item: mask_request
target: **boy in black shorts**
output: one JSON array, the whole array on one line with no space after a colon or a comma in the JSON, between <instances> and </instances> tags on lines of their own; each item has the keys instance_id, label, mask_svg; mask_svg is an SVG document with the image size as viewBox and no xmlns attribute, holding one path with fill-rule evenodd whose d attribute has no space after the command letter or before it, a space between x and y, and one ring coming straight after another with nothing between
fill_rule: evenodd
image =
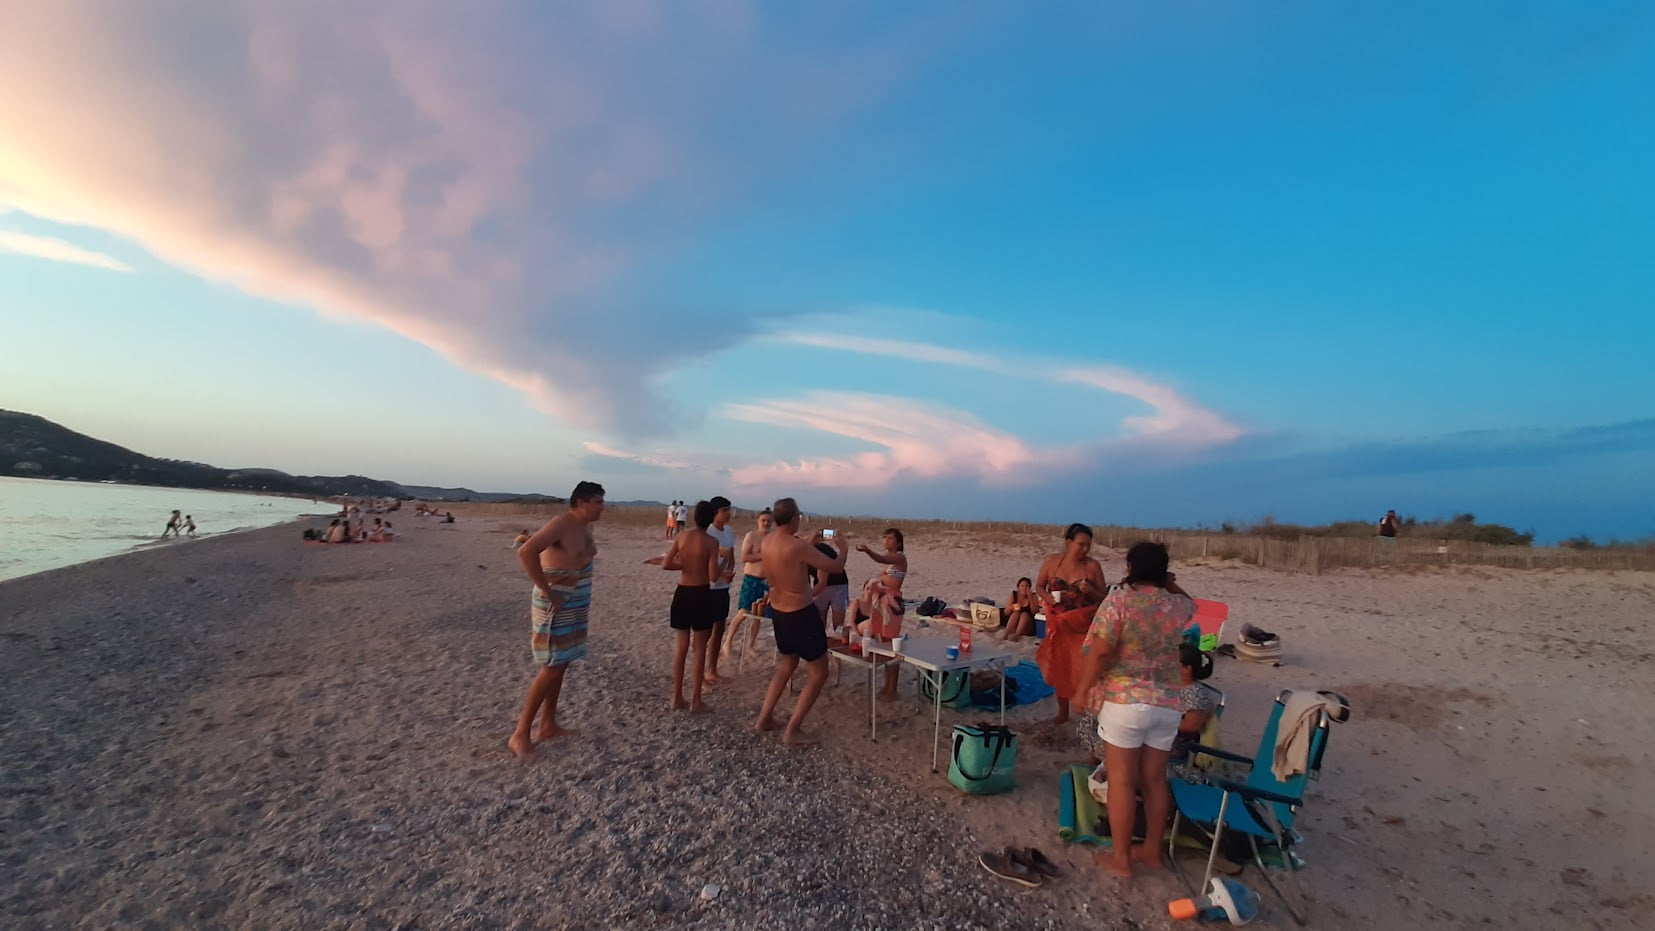
<instances>
[{"instance_id":1,"label":"boy in black shorts","mask_svg":"<svg viewBox=\"0 0 1655 931\"><path fill-rule=\"evenodd\" d=\"M703 713L711 710L702 700L705 660L710 635L715 623L723 619L722 598L715 599L709 584L719 576L718 541L706 532L713 521L717 509L707 501L698 501L694 508L695 529L676 534L666 555L646 561L680 573L680 580L673 597L669 617L669 625L677 634L672 679L672 696L670 709L675 711L687 707L682 691L686 658L693 639L694 657L691 700L687 703L691 713Z\"/></svg>"},{"instance_id":2,"label":"boy in black shorts","mask_svg":"<svg viewBox=\"0 0 1655 931\"><path fill-rule=\"evenodd\" d=\"M801 512L793 498L782 498L772 508L776 529L765 537L761 547L764 575L769 584L768 598L778 651L781 655L754 730L763 732L784 727L773 717L776 706L799 662L806 664L808 679L781 738L788 745L815 743L817 739L804 733L801 726L827 679L827 639L806 572L810 568L831 573L842 573L850 546L841 535L839 555L829 558L810 543L797 537Z\"/></svg>"}]
</instances>

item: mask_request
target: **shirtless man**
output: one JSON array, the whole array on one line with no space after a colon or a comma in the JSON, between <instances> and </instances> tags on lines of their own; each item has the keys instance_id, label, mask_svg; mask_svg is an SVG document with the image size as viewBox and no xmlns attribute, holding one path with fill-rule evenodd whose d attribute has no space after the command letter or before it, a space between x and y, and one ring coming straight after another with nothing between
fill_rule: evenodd
<instances>
[{"instance_id":1,"label":"shirtless man","mask_svg":"<svg viewBox=\"0 0 1655 931\"><path fill-rule=\"evenodd\" d=\"M568 512L547 522L518 549L519 557L534 587L531 600L531 647L535 661L542 666L531 685L509 747L520 759L534 756L534 740L547 740L576 732L557 725L556 710L568 664L585 656L593 563L597 548L591 525L601 517L605 506L603 486L582 480L571 493ZM543 705L539 732L531 740L531 725Z\"/></svg>"},{"instance_id":2,"label":"shirtless man","mask_svg":"<svg viewBox=\"0 0 1655 931\"><path fill-rule=\"evenodd\" d=\"M770 509L765 509L756 517L756 529L746 534L742 543L740 558L743 564L743 573L736 610L747 611L755 601L766 597L769 590L762 558L762 544L775 527L775 520ZM755 647L758 633L757 625L753 625L750 632L748 647L749 653Z\"/></svg>"},{"instance_id":3,"label":"shirtless man","mask_svg":"<svg viewBox=\"0 0 1655 931\"><path fill-rule=\"evenodd\" d=\"M671 711L682 710L686 705L682 690L686 657L693 638L694 662L692 677L692 698L688 707L693 714L710 711L702 699L705 663L709 635L722 617L718 610L724 599L715 597L710 586L721 570L718 541L706 532L718 510L709 501L698 501L693 509L694 529L676 534L666 554L646 561L667 570L678 570L681 576L670 607L669 625L677 634L672 679Z\"/></svg>"},{"instance_id":4,"label":"shirtless man","mask_svg":"<svg viewBox=\"0 0 1655 931\"><path fill-rule=\"evenodd\" d=\"M733 581L735 564L734 531L729 525L731 518L731 502L723 496L715 496L709 500L715 510L713 522L708 532L718 543L719 572L709 584L718 612L710 640L710 648L707 652L707 666L704 677L708 685L720 682L717 666L725 633L726 619L730 616L731 600L730 587Z\"/></svg>"},{"instance_id":5,"label":"shirtless man","mask_svg":"<svg viewBox=\"0 0 1655 931\"><path fill-rule=\"evenodd\" d=\"M815 604L806 569L811 568L830 573L843 572L850 545L842 533L837 557L827 557L808 541L797 538L801 513L793 498L781 498L772 507L776 530L764 537L762 548L763 571L769 583L769 601L779 660L754 730L760 733L784 727L772 715L799 662L805 662L808 678L782 735L783 744L793 745L815 743L817 739L804 733L801 725L827 680L827 642L823 622Z\"/></svg>"}]
</instances>

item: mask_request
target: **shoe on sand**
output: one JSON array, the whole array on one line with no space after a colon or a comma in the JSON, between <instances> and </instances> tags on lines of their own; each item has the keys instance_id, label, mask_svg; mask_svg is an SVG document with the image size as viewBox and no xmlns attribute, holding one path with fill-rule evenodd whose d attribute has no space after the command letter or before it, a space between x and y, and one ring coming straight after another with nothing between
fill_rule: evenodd
<instances>
[{"instance_id":1,"label":"shoe on sand","mask_svg":"<svg viewBox=\"0 0 1655 931\"><path fill-rule=\"evenodd\" d=\"M1039 887L1042 883L1041 876L1012 861L1006 853L985 852L979 855L979 862L985 870L998 877L1029 887Z\"/></svg>"},{"instance_id":2,"label":"shoe on sand","mask_svg":"<svg viewBox=\"0 0 1655 931\"><path fill-rule=\"evenodd\" d=\"M1050 878L1060 878L1063 874L1062 870L1053 863L1043 852L1036 848L1030 847L1020 849L1008 848L1008 853L1013 863L1017 864L1038 875Z\"/></svg>"}]
</instances>

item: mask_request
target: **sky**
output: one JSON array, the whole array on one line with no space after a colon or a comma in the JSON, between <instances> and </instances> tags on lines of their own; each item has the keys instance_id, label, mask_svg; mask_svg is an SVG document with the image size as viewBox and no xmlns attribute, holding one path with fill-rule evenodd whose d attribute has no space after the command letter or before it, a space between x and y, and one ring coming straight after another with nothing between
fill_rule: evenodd
<instances>
[{"instance_id":1,"label":"sky","mask_svg":"<svg viewBox=\"0 0 1655 931\"><path fill-rule=\"evenodd\" d=\"M562 494L580 478L602 481L613 500L728 497L750 505L792 493L808 511L1159 526L1376 518L1388 507L1423 519L1465 512L1555 538L1655 537L1655 7L1639 3L1055 3L436 2L291 3L70 0L0 6L0 326L7 348L0 403L152 455L307 474L363 474L409 483Z\"/></svg>"}]
</instances>

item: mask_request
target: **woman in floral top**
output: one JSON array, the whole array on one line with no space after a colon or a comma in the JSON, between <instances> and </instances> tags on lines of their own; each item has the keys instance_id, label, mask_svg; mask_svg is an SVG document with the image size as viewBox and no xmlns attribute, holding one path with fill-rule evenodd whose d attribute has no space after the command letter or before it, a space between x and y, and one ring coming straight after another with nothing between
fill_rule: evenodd
<instances>
[{"instance_id":1,"label":"woman in floral top","mask_svg":"<svg viewBox=\"0 0 1655 931\"><path fill-rule=\"evenodd\" d=\"M1171 805L1166 766L1179 728L1182 682L1179 646L1196 610L1193 600L1175 581L1164 545L1141 541L1127 551L1127 577L1103 600L1086 639L1075 690L1096 710L1108 781L1107 809L1112 840L1111 853L1100 861L1111 871L1130 877L1134 864L1155 869L1161 867L1160 850ZM1139 789L1144 795L1146 838L1141 848L1130 845Z\"/></svg>"}]
</instances>

